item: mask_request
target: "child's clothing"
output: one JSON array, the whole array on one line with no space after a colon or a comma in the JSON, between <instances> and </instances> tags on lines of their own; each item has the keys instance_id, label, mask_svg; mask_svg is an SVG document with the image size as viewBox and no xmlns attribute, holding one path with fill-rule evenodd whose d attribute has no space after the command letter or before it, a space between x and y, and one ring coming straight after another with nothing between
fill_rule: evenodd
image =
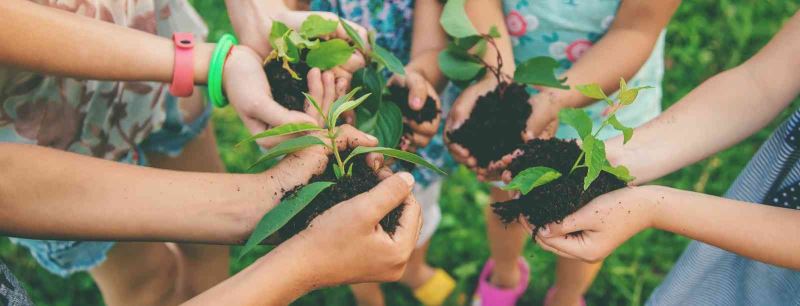
<instances>
[{"instance_id":1,"label":"child's clothing","mask_svg":"<svg viewBox=\"0 0 800 306\"><path fill-rule=\"evenodd\" d=\"M0 305L9 306L30 306L34 305L28 296L24 288L7 267L0 260Z\"/></svg>"},{"instance_id":2,"label":"child's clothing","mask_svg":"<svg viewBox=\"0 0 800 306\"><path fill-rule=\"evenodd\" d=\"M168 85L149 82L116 82L78 80L0 67L0 142L34 144L90 156L132 164L146 165L144 152L156 152L174 156L180 153L184 145L204 129L210 114L210 108L191 123L184 123L176 99L168 95ZM177 31L189 31L200 37L205 37L207 30L201 19L186 0L159 0L119 1L103 0L78 2L63 0L51 1L37 0L33 2L166 37ZM90 269L103 261L113 242L66 241L48 241L25 239L11 239L29 248L38 262L51 272L64 276L72 272Z\"/></svg>"},{"instance_id":3,"label":"child's clothing","mask_svg":"<svg viewBox=\"0 0 800 306\"><path fill-rule=\"evenodd\" d=\"M800 272L752 260L701 242L693 241L689 245L663 282L653 293L646 305L800 305ZM761 147L727 192L724 197L737 200L791 209L800 209L800 136L800 110L797 110L787 121L783 123Z\"/></svg>"},{"instance_id":4,"label":"child's clothing","mask_svg":"<svg viewBox=\"0 0 800 306\"><path fill-rule=\"evenodd\" d=\"M516 64L537 56L549 56L555 58L560 64L559 74L570 68L574 62L607 32L615 17L621 1L617 0L586 1L570 0L546 1L524 0L506 0L504 4L505 21L512 40ZM640 91L636 103L619 111L616 116L620 121L628 126L636 127L656 117L661 112L661 106L664 47L665 32L662 32L649 58L632 79L627 82L630 87L653 86L654 88ZM607 109L607 105L601 101L585 108L589 113L597 127L601 123ZM577 133L572 129L562 124L559 128L556 137L561 138L577 138ZM600 136L602 140L619 134L615 129L605 129Z\"/></svg>"},{"instance_id":5,"label":"child's clothing","mask_svg":"<svg viewBox=\"0 0 800 306\"><path fill-rule=\"evenodd\" d=\"M310 11L327 11L332 12L343 18L357 23L376 32L376 43L386 48L397 56L402 62L407 64L410 58L413 18L414 1L408 0L381 1L375 0L341 1L334 0L312 0L310 4ZM439 204L440 188L443 177L432 170L422 167L416 167L412 172L416 180L417 186L414 193L423 210L423 225L417 245L423 245L432 235L438 225L441 215ZM417 153L427 160L444 169L452 168L454 164L444 144L442 133L444 122L444 118L449 110L449 104L442 99L442 123L436 135L425 148L420 149Z\"/></svg>"}]
</instances>

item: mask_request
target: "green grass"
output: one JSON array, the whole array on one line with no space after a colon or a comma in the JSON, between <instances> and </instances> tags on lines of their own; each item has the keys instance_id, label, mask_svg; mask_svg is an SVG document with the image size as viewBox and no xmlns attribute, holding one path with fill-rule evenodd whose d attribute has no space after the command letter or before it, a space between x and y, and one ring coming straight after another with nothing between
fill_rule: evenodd
<instances>
[{"instance_id":1,"label":"green grass","mask_svg":"<svg viewBox=\"0 0 800 306\"><path fill-rule=\"evenodd\" d=\"M667 69L664 83L665 93L664 106L667 107L710 76L740 63L758 50L799 7L795 1L759 0L735 1L729 0L684 1L670 25L667 40ZM488 198L488 188L476 181L468 171L461 169L451 175L445 185L441 202L444 215L438 231L432 241L429 257L431 263L445 268L458 278L461 291L468 292L474 285L475 278L488 254L482 210ZM590 305L641 305L669 270L687 243L687 239L655 230L648 230L632 238L609 257L587 296ZM35 264L26 251L2 239L0 243L0 256L26 285L34 301L41 305L102 305L96 286L86 274L80 274L64 279L49 274ZM717 195L723 194L778 121L739 144L708 159L659 180L660 184ZM247 135L234 111L229 108L215 112L214 121L223 160L230 172L242 172L259 156L256 147L234 150L232 146ZM529 243L525 255L532 267L532 281L522 305L538 304L553 280L554 257ZM221 0L193 0L195 5L210 25L212 39L231 29ZM353 305L352 296L346 288L333 288L316 291L297 301L295 305ZM408 290L395 284L386 284L384 289L389 305L416 305ZM239 271L265 250L261 250L232 265L232 272ZM233 259L238 255L239 248L234 248Z\"/></svg>"}]
</instances>

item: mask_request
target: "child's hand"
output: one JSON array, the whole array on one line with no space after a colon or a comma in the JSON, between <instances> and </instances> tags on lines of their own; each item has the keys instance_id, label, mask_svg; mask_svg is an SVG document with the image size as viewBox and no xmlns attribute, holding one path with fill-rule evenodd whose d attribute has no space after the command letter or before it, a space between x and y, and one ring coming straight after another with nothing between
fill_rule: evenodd
<instances>
[{"instance_id":1,"label":"child's hand","mask_svg":"<svg viewBox=\"0 0 800 306\"><path fill-rule=\"evenodd\" d=\"M388 84L409 88L408 104L410 109L417 111L421 110L429 97L433 99L437 112L436 117L432 120L419 123L404 117L404 123L411 128L411 133L404 134L400 143L400 149L411 152L413 152L428 145L431 139L436 133L440 123L441 117L439 111L441 107L440 99L436 91L430 83L422 74L412 69L406 69L406 76L395 75L389 80Z\"/></svg>"},{"instance_id":2,"label":"child's hand","mask_svg":"<svg viewBox=\"0 0 800 306\"><path fill-rule=\"evenodd\" d=\"M621 244L637 233L653 225L656 204L652 200L654 196L649 196L651 187L630 187L611 192L597 198L576 212L568 216L560 223L551 223L540 229L534 238L542 248L563 257L577 259L589 262L596 262L602 260Z\"/></svg>"},{"instance_id":3,"label":"child's hand","mask_svg":"<svg viewBox=\"0 0 800 306\"><path fill-rule=\"evenodd\" d=\"M487 168L478 168L476 159L470 154L469 150L456 143L452 143L447 136L450 132L457 130L469 117L479 97L495 89L497 85L497 81L492 78L484 78L484 79L470 86L464 90L454 102L446 119L445 136L445 140L450 151L453 157L456 161L465 165L477 174L479 179L484 180L496 180L499 175L499 171L490 172L489 170L494 168L495 161ZM504 159L511 159L505 157Z\"/></svg>"},{"instance_id":4,"label":"child's hand","mask_svg":"<svg viewBox=\"0 0 800 306\"><path fill-rule=\"evenodd\" d=\"M554 137L558 128L558 116L559 112L563 107L559 102L556 93L546 88L537 87L539 93L532 96L529 101L532 107L532 111L530 116L527 121L526 130L523 135L524 142L537 138L548 139Z\"/></svg>"},{"instance_id":5,"label":"child's hand","mask_svg":"<svg viewBox=\"0 0 800 306\"><path fill-rule=\"evenodd\" d=\"M406 172L389 176L388 168L381 177L386 177L378 186L367 192L335 206L314 220L307 229L283 243L279 248L294 249L304 257L296 259L302 262L308 274L305 278L312 281L315 288L343 284L370 282L386 282L398 280L404 272L409 257L415 246L421 224L421 214L419 206L410 193L414 184L413 177ZM379 225L379 221L388 213L400 205L405 205L398 229L393 236L389 236Z\"/></svg>"}]
</instances>

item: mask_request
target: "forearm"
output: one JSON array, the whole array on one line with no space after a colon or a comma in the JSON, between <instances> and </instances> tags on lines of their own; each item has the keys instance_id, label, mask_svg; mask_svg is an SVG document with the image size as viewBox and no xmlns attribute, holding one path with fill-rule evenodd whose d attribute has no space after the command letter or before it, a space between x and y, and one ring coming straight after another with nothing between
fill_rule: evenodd
<instances>
[{"instance_id":1,"label":"forearm","mask_svg":"<svg viewBox=\"0 0 800 306\"><path fill-rule=\"evenodd\" d=\"M438 54L447 46L447 39L446 34L443 29L439 24L439 17L442 12L442 4L437 0L419 0L415 2L410 61L406 67L419 72L436 88L440 90L443 88L447 81L438 66Z\"/></svg>"},{"instance_id":2,"label":"forearm","mask_svg":"<svg viewBox=\"0 0 800 306\"><path fill-rule=\"evenodd\" d=\"M765 126L784 109L789 106L791 102L800 92L800 78L796 75L800 67L800 60L796 55L800 50L800 40L795 39L800 33L800 15L795 15L773 39L770 43L744 64L715 76L706 81L654 120L635 130L633 138L623 147L621 136L608 141L607 146L612 163L625 165L630 169L636 184L653 180L709 156L742 140Z\"/></svg>"},{"instance_id":3,"label":"forearm","mask_svg":"<svg viewBox=\"0 0 800 306\"><path fill-rule=\"evenodd\" d=\"M183 305L287 305L307 292L314 289L312 284L306 280L314 274L306 273L309 262L307 257L309 250L305 252L295 252L287 248L282 244L248 267L222 283L195 297ZM292 242L288 241L283 244Z\"/></svg>"},{"instance_id":4,"label":"forearm","mask_svg":"<svg viewBox=\"0 0 800 306\"><path fill-rule=\"evenodd\" d=\"M87 79L131 81L144 81L171 82L174 57L174 48L171 40L144 32L81 16L21 0L0 1L0 45L6 46L0 49L0 64L50 74ZM206 82L209 61L214 46L209 44L197 44L195 48L194 66L195 82L202 85Z\"/></svg>"},{"instance_id":5,"label":"forearm","mask_svg":"<svg viewBox=\"0 0 800 306\"><path fill-rule=\"evenodd\" d=\"M484 56L484 61L489 64L496 67L498 64L498 52L502 61L501 71L508 76L513 77L515 69L514 56L512 45L505 22L505 18L503 12L502 1L496 0L472 0L466 2L465 6L466 12L471 21L479 33L488 34L492 26L496 26L502 37L495 39L497 50L491 46L487 46L486 52ZM493 78L489 72L484 78Z\"/></svg>"},{"instance_id":6,"label":"forearm","mask_svg":"<svg viewBox=\"0 0 800 306\"><path fill-rule=\"evenodd\" d=\"M0 215L0 231L2 235L52 239L166 241L186 241L228 244L241 243L253 225L244 216L265 211L275 203L276 186L269 186L266 176L194 173L171 171L132 166L34 146L14 144L0 144ZM253 203L254 199L262 199L264 203Z\"/></svg>"},{"instance_id":7,"label":"forearm","mask_svg":"<svg viewBox=\"0 0 800 306\"><path fill-rule=\"evenodd\" d=\"M786 233L800 233L800 211L763 205L759 205L686 191L663 187L648 186L651 201L654 206L654 227L689 237L743 256L767 263L800 270L800 257L797 252L800 248L800 236Z\"/></svg>"}]
</instances>

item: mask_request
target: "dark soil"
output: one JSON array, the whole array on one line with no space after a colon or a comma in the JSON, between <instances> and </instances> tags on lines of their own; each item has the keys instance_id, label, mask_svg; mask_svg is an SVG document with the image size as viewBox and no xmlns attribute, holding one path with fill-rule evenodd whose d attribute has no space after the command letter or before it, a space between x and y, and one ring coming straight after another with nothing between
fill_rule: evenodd
<instances>
[{"instance_id":1,"label":"dark soil","mask_svg":"<svg viewBox=\"0 0 800 306\"><path fill-rule=\"evenodd\" d=\"M526 122L533 110L528 102L530 96L525 89L525 85L513 83L507 86L501 95L500 90L501 86L478 99L472 113L462 126L456 130L448 133L449 141L459 144L469 150L470 154L476 158L478 166L485 167L492 161L497 161L503 156L510 153L523 144L521 135L526 126Z\"/></svg>"},{"instance_id":2,"label":"dark soil","mask_svg":"<svg viewBox=\"0 0 800 306\"><path fill-rule=\"evenodd\" d=\"M555 169L563 174L560 178L537 188L515 200L492 204L493 210L501 219L506 224L516 221L519 214L523 215L531 225L535 226L534 233L540 227L553 222L561 222L565 217L579 209L595 198L603 194L625 187L625 183L614 176L605 172L601 172L600 176L591 184L588 190L583 191L583 180L586 174L586 168L580 168L569 174L570 169L580 153L580 149L574 141L566 141L553 138L548 140L535 139L526 143L522 146L523 154L515 159L509 166L509 170L514 175L528 168L536 166L543 166Z\"/></svg>"},{"instance_id":3,"label":"dark soil","mask_svg":"<svg viewBox=\"0 0 800 306\"><path fill-rule=\"evenodd\" d=\"M389 100L397 104L405 118L412 120L418 123L433 121L438 115L440 111L436 106L435 100L430 97L428 97L422 109L418 111L411 109L408 103L409 91L407 88L398 86L391 86L388 88L390 93Z\"/></svg>"},{"instance_id":4,"label":"dark soil","mask_svg":"<svg viewBox=\"0 0 800 306\"><path fill-rule=\"evenodd\" d=\"M305 62L305 56L308 52L304 50L301 56L301 60L296 63L290 63L289 65L297 74L302 79L298 80L293 78L290 73L282 67L283 63L279 60L271 60L263 67L270 84L273 97L278 103L290 110L301 111L305 111L305 96L301 93L308 92L308 84L306 78L310 68Z\"/></svg>"},{"instance_id":5,"label":"dark soil","mask_svg":"<svg viewBox=\"0 0 800 306\"><path fill-rule=\"evenodd\" d=\"M312 177L310 183L321 181L335 181L336 183L322 192L306 207L277 232L281 239L288 239L309 226L312 220L334 206L340 203L370 190L379 183L379 178L367 165L364 154L353 158L353 172L351 176L345 176L338 180L332 170L335 160L332 155L325 171L322 175ZM405 205L401 205L394 209L380 221L381 226L388 234L393 235L396 230ZM285 193L284 198L292 195L304 185L300 185ZM349 151L340 152L341 156L347 156Z\"/></svg>"}]
</instances>

